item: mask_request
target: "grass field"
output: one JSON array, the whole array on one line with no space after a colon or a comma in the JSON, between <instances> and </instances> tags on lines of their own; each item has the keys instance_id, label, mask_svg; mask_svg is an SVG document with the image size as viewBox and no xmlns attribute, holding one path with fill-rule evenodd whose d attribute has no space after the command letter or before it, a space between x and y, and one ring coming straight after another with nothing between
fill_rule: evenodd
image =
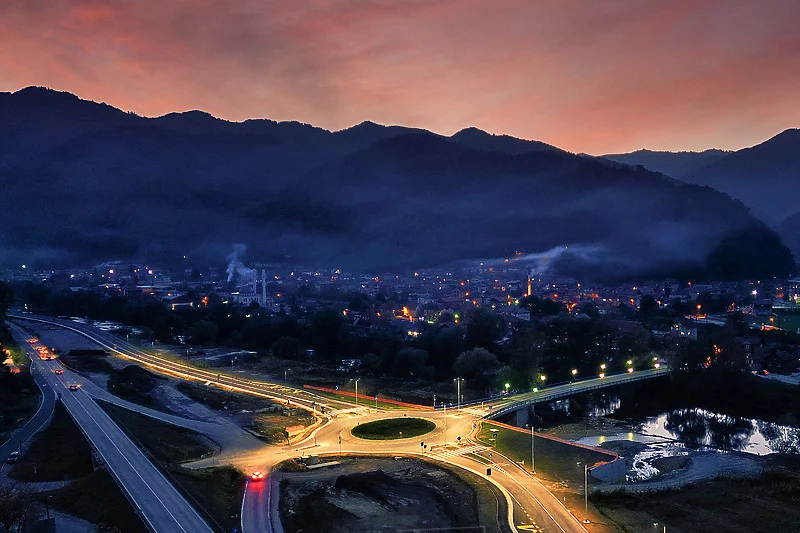
<instances>
[{"instance_id":1,"label":"grass field","mask_svg":"<svg viewBox=\"0 0 800 533\"><path fill-rule=\"evenodd\" d=\"M313 424L315 420L313 415L304 410L294 408L288 410L285 405L276 403L268 399L226 391L219 388L192 382L182 382L177 385L179 391L196 401L204 404L215 410L236 412L245 411L261 411L256 414L250 414L247 421L239 421L242 425L254 431L270 443L277 444L285 444L285 436L284 431L287 426L301 425L306 426Z\"/></svg>"},{"instance_id":2,"label":"grass field","mask_svg":"<svg viewBox=\"0 0 800 533\"><path fill-rule=\"evenodd\" d=\"M392 419L380 420L358 425L351 430L352 435L359 438L371 440L389 440L416 437L426 434L433 430L437 426L432 422L424 419L416 418L394 418Z\"/></svg>"},{"instance_id":3,"label":"grass field","mask_svg":"<svg viewBox=\"0 0 800 533\"><path fill-rule=\"evenodd\" d=\"M257 410L271 407L275 404L268 399L239 393L235 393L223 390L217 387L209 386L195 382L189 381L179 382L176 388L188 397L213 409L221 411L228 411Z\"/></svg>"},{"instance_id":4,"label":"grass field","mask_svg":"<svg viewBox=\"0 0 800 533\"><path fill-rule=\"evenodd\" d=\"M76 479L89 474L93 471L91 448L61 403L56 403L53 419L49 425L35 436L29 448L12 467L8 476L22 481L59 481Z\"/></svg>"},{"instance_id":5,"label":"grass field","mask_svg":"<svg viewBox=\"0 0 800 533\"><path fill-rule=\"evenodd\" d=\"M204 509L224 531L231 531L235 528L240 528L240 513L245 485L245 478L240 471L230 466L195 470L182 467L168 467L172 479L181 490L190 496L190 500L196 507Z\"/></svg>"},{"instance_id":6,"label":"grass field","mask_svg":"<svg viewBox=\"0 0 800 533\"><path fill-rule=\"evenodd\" d=\"M601 461L607 461L612 457L602 453L573 446L537 436L534 443L535 451L535 467L538 475L552 481L566 483L571 487L584 485L584 464L592 465ZM483 422L478 438L481 442L494 447L501 453L513 460L520 463L524 461L524 465L530 465L531 459L531 437L529 433L516 431L497 426L489 422ZM497 430L497 440L493 440L493 430Z\"/></svg>"},{"instance_id":7,"label":"grass field","mask_svg":"<svg viewBox=\"0 0 800 533\"><path fill-rule=\"evenodd\" d=\"M355 398L349 395L317 390L311 390L314 394L340 401L355 407ZM402 406L383 401L379 398L377 402L377 408L389 410L410 410L413 409L407 406ZM359 397L358 404L359 408L376 408L376 401L372 398L363 398Z\"/></svg>"},{"instance_id":8,"label":"grass field","mask_svg":"<svg viewBox=\"0 0 800 533\"><path fill-rule=\"evenodd\" d=\"M633 533L653 533L653 523L659 523L672 533L728 533L741 532L760 533L800 531L800 472L769 471L757 479L717 479L693 485L682 490L641 494L612 493L614 494L592 494L591 501L607 519L622 531Z\"/></svg>"},{"instance_id":9,"label":"grass field","mask_svg":"<svg viewBox=\"0 0 800 533\"><path fill-rule=\"evenodd\" d=\"M113 366L107 360L108 355L92 355L88 354L74 355L67 353L59 356L60 361L66 366L71 369L80 372L88 372L109 374L114 371Z\"/></svg>"},{"instance_id":10,"label":"grass field","mask_svg":"<svg viewBox=\"0 0 800 533\"><path fill-rule=\"evenodd\" d=\"M121 369L112 371L107 383L107 387L110 392L116 396L138 404L157 408L157 403L153 395L153 393L160 383L167 379L150 371L137 365L128 365Z\"/></svg>"},{"instance_id":11,"label":"grass field","mask_svg":"<svg viewBox=\"0 0 800 533\"><path fill-rule=\"evenodd\" d=\"M156 460L166 463L178 463L202 458L213 454L217 448L211 440L191 430L168 424L115 405L101 401L97 401L100 405L111 417L118 424L142 447L148 451Z\"/></svg>"},{"instance_id":12,"label":"grass field","mask_svg":"<svg viewBox=\"0 0 800 533\"><path fill-rule=\"evenodd\" d=\"M36 498L43 504L49 505L58 510L83 519L98 525L101 531L118 531L122 533L144 533L148 531L141 519L136 515L128 501L111 476L107 471L100 469L58 490L37 493Z\"/></svg>"},{"instance_id":13,"label":"grass field","mask_svg":"<svg viewBox=\"0 0 800 533\"><path fill-rule=\"evenodd\" d=\"M245 476L233 467L224 467L193 470L180 466L180 463L208 456L216 451L216 445L209 439L193 431L171 425L105 402L99 402L103 408L133 439L142 448L156 461L171 481L189 500L199 511L206 514L210 522L216 522L220 530L231 531L233 527L239 527L240 521L239 515L245 483Z\"/></svg>"}]
</instances>

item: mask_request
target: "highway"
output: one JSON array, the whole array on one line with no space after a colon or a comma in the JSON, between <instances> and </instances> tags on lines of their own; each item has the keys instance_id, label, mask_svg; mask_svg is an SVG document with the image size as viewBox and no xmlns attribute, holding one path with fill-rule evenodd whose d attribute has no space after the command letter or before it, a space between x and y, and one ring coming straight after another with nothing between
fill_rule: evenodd
<instances>
[{"instance_id":1,"label":"highway","mask_svg":"<svg viewBox=\"0 0 800 533\"><path fill-rule=\"evenodd\" d=\"M54 409L56 398L56 392L48 385L44 375L38 367L31 366L31 374L35 383L39 389L41 394L40 404L32 417L22 426L13 432L9 439L0 446L0 459L4 467L8 458L13 451L17 451L22 447L23 451L28 444L32 436L42 429L50 420Z\"/></svg>"},{"instance_id":2,"label":"highway","mask_svg":"<svg viewBox=\"0 0 800 533\"><path fill-rule=\"evenodd\" d=\"M198 380L234 391L287 401L310 410L315 406L327 405L334 416L301 443L288 446L263 446L256 451L244 451L224 458L247 472L258 469L269 472L272 466L286 459L314 453L335 455L341 453L393 455L416 455L475 472L500 488L506 497L510 510L509 523L527 529L532 527L544 532L587 533L584 525L534 477L523 468L475 440L482 419L493 418L535 402L546 401L578 393L664 375L669 371L662 368L565 383L540 390L499 398L479 406L471 405L446 411L385 411L363 407L356 416L348 413L352 405L279 384L242 379L222 373L198 369L186 364L144 351L109 334L76 322L26 315L11 315L12 318L26 320L63 327L78 333L118 355L165 373ZM242 505L242 533L282 532L277 516L277 483L271 478L261 482L249 482ZM437 425L436 430L420 439L408 439L389 441L366 441L350 436L350 430L355 424L405 415L430 419ZM435 450L421 453L420 440L434 446ZM485 475L487 465L492 465L493 473L490 478ZM204 460L210 465L216 464L217 459ZM337 413L336 407L347 407Z\"/></svg>"},{"instance_id":3,"label":"highway","mask_svg":"<svg viewBox=\"0 0 800 533\"><path fill-rule=\"evenodd\" d=\"M31 366L44 377L47 386L61 394L61 400L104 464L123 490L149 529L156 533L200 533L213 531L198 513L147 458L144 454L110 418L84 390L69 391L69 385L81 381L80 376L67 370L61 375L55 374L55 370L61 367L57 360L49 361L40 360L38 353L28 344L26 332L12 323L11 328L17 342L26 349L31 358Z\"/></svg>"},{"instance_id":4,"label":"highway","mask_svg":"<svg viewBox=\"0 0 800 533\"><path fill-rule=\"evenodd\" d=\"M352 403L337 400L308 391L262 380L250 380L226 373L200 369L188 364L156 354L150 353L111 334L81 323L68 320L26 314L8 313L9 319L21 320L65 328L85 337L110 352L166 374L187 379L193 379L230 390L282 401L289 401L298 406L309 410L325 408L325 412L341 408L349 409L353 407Z\"/></svg>"}]
</instances>

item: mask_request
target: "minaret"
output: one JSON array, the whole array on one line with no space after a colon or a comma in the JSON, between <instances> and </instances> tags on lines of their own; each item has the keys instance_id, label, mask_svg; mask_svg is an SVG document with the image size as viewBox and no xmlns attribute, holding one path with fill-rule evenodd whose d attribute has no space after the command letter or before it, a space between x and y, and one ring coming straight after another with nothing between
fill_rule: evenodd
<instances>
[{"instance_id":1,"label":"minaret","mask_svg":"<svg viewBox=\"0 0 800 533\"><path fill-rule=\"evenodd\" d=\"M262 269L261 276L262 274L262 286L261 303L262 307L266 307L267 298L266 293L267 289L266 288L266 276L265 269Z\"/></svg>"}]
</instances>

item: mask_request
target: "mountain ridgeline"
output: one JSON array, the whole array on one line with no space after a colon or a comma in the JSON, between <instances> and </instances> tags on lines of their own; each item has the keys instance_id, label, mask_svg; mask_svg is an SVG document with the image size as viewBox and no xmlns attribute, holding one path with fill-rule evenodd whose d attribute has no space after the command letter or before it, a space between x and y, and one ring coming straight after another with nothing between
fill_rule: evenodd
<instances>
[{"instance_id":1,"label":"mountain ridgeline","mask_svg":"<svg viewBox=\"0 0 800 533\"><path fill-rule=\"evenodd\" d=\"M487 133L471 127L448 137L417 129L364 123L336 133L301 123L264 120L230 123L197 111L147 118L44 88L29 88L13 93L0 93L0 178L3 208L0 212L0 263L7 266L24 263L49 266L133 258L171 262L185 255L197 261L220 262L234 243L247 243L251 258L363 270L422 267L506 257L518 250L537 253L560 245L576 251L559 259L560 268L584 277L668 274L676 269L704 268L724 278L725 272L786 275L795 269L794 261L779 239L738 201L710 187L684 183L648 169L572 154L546 144ZM748 266L730 265L731 254L718 252L730 244L732 235L756 240L770 252L748 257ZM723 257L725 265L706 264Z\"/></svg>"}]
</instances>

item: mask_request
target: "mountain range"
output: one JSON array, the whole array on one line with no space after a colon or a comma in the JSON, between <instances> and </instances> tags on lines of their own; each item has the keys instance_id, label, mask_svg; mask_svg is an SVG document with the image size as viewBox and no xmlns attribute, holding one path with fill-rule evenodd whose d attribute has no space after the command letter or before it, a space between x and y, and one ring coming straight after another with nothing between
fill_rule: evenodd
<instances>
[{"instance_id":1,"label":"mountain range","mask_svg":"<svg viewBox=\"0 0 800 533\"><path fill-rule=\"evenodd\" d=\"M705 267L710 253L737 234L772 233L743 203L701 182L687 183L626 161L583 157L546 144L468 128L448 137L419 129L364 123L335 133L306 124L259 119L232 123L196 110L149 119L50 89L32 87L12 93L0 93L0 174L3 208L0 212L0 264L67 265L114 259L176 260L184 255L207 263L222 262L234 243L246 243L252 258L364 270L430 266L508 257L516 251L537 252L568 246L558 263L562 269L583 275L629 276L668 272L672 269ZM751 265L753 274L785 274L795 268L791 256L777 238L766 245L777 249L770 264ZM740 152L715 154L700 169L715 167ZM687 181L700 170L687 170Z\"/></svg>"},{"instance_id":2,"label":"mountain range","mask_svg":"<svg viewBox=\"0 0 800 533\"><path fill-rule=\"evenodd\" d=\"M742 201L760 218L773 226L796 253L800 253L800 205L797 201L800 196L800 129L788 129L756 146L734 151L709 150L702 152L657 152L642 150L626 154L608 154L605 158L628 164L637 165L666 174L690 183L710 186Z\"/></svg>"}]
</instances>

